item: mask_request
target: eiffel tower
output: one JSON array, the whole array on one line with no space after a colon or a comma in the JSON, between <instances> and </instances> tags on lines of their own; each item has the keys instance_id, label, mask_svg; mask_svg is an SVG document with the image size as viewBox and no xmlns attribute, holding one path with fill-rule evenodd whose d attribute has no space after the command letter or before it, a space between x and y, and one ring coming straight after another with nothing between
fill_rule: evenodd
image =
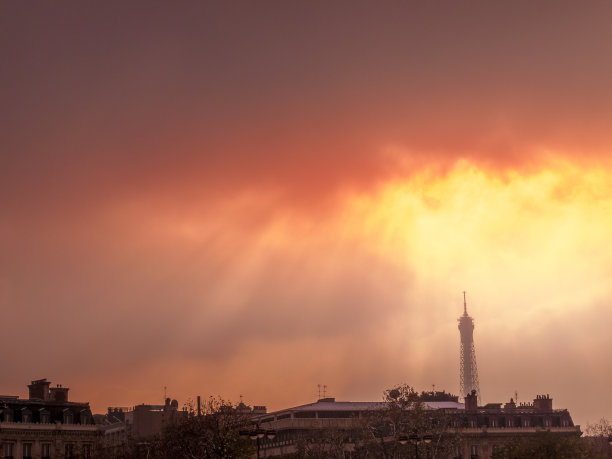
<instances>
[{"instance_id":1,"label":"eiffel tower","mask_svg":"<svg viewBox=\"0 0 612 459\"><path fill-rule=\"evenodd\" d=\"M460 332L461 341L460 346L460 396L463 397L475 390L476 391L479 405L482 402L477 369L474 343L473 338L474 322L472 317L468 316L466 302L466 292L463 292L464 298L464 314L458 320L459 323L458 328Z\"/></svg>"}]
</instances>

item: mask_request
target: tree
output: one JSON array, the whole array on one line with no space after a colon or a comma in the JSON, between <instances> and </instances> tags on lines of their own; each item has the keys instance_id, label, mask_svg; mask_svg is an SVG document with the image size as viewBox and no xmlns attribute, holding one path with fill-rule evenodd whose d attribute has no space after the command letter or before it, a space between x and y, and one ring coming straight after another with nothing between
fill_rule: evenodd
<instances>
[{"instance_id":1,"label":"tree","mask_svg":"<svg viewBox=\"0 0 612 459\"><path fill-rule=\"evenodd\" d=\"M606 418L602 418L599 422L592 424L588 423L585 430L586 436L581 439L582 446L588 453L588 457L593 458L608 458L612 457L612 447L610 443L612 440L612 426Z\"/></svg>"},{"instance_id":2,"label":"tree","mask_svg":"<svg viewBox=\"0 0 612 459\"><path fill-rule=\"evenodd\" d=\"M607 439L612 436L612 426L608 420L605 417L600 419L600 421L594 424L587 423L587 428L586 426L585 432L587 436L598 437L603 437Z\"/></svg>"},{"instance_id":3,"label":"tree","mask_svg":"<svg viewBox=\"0 0 612 459\"><path fill-rule=\"evenodd\" d=\"M455 448L459 440L457 432L451 428L451 418L443 409L430 409L426 406L421 397L411 386L404 384L385 391L380 408L368 411L364 417L361 440L356 448L358 455L365 457L370 456L386 459L415 457L417 456L435 458L448 456Z\"/></svg>"},{"instance_id":4,"label":"tree","mask_svg":"<svg viewBox=\"0 0 612 459\"><path fill-rule=\"evenodd\" d=\"M517 437L513 439L501 448L494 452L492 456L495 459L520 459L524 458L539 459L569 459L590 458L590 457L580 443L578 437L574 436L563 436L546 431L541 431L530 437Z\"/></svg>"},{"instance_id":5,"label":"tree","mask_svg":"<svg viewBox=\"0 0 612 459\"><path fill-rule=\"evenodd\" d=\"M154 446L151 450L150 458L160 458L177 457L189 459L236 458L248 457L254 452L253 446L249 440L240 437L239 430L246 427L250 424L250 410L242 404L236 405L222 399L210 397L204 405L202 415L196 413L191 402L186 406L186 415L176 423L167 427L159 438L153 442Z\"/></svg>"}]
</instances>

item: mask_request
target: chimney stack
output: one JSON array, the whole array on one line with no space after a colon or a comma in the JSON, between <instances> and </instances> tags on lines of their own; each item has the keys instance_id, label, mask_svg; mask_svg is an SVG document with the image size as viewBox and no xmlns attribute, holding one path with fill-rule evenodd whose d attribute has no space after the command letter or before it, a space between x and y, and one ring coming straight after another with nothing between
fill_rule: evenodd
<instances>
[{"instance_id":1,"label":"chimney stack","mask_svg":"<svg viewBox=\"0 0 612 459\"><path fill-rule=\"evenodd\" d=\"M466 395L465 400L465 410L468 412L473 412L477 411L478 405L477 394L476 390L472 390L471 393Z\"/></svg>"},{"instance_id":2,"label":"chimney stack","mask_svg":"<svg viewBox=\"0 0 612 459\"><path fill-rule=\"evenodd\" d=\"M29 399L49 400L49 390L50 382L45 379L33 380L29 386L28 384L29 392Z\"/></svg>"}]
</instances>

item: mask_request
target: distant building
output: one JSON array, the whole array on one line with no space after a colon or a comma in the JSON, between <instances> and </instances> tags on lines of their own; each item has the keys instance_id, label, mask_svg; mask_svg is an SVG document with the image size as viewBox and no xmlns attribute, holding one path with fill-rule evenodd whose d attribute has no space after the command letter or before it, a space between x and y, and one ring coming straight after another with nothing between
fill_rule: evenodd
<instances>
[{"instance_id":1,"label":"distant building","mask_svg":"<svg viewBox=\"0 0 612 459\"><path fill-rule=\"evenodd\" d=\"M531 436L537 432L546 430L558 435L581 436L580 427L574 425L567 409L553 410L551 397L539 395L532 404L525 404L518 406L511 400L502 407L501 403L478 406L476 391L466 396L465 403L459 403L456 397L446 393L422 394L421 399L426 409L433 410L442 410L450 417L451 431L460 433L461 443L452 458L490 458L494 451L513 438ZM272 439L264 437L260 440L260 448L264 457L295 453L299 438L316 438L315 432L328 430L333 431L344 430L348 431L359 426L367 411L385 408L385 402L336 402L334 398L325 398L313 403L294 407L253 417L253 421L261 430L274 431L275 435ZM344 447L346 457L351 457L355 445L347 442Z\"/></svg>"},{"instance_id":2,"label":"distant building","mask_svg":"<svg viewBox=\"0 0 612 459\"><path fill-rule=\"evenodd\" d=\"M43 459L60 458L90 458L101 435L93 420L92 414L88 403L72 402L68 400L68 389L59 385L50 388L50 382L45 379L34 380L29 386L29 399L21 399L17 396L0 396L0 432L1 458L38 458Z\"/></svg>"},{"instance_id":3,"label":"distant building","mask_svg":"<svg viewBox=\"0 0 612 459\"><path fill-rule=\"evenodd\" d=\"M502 403L490 403L484 406L477 406L477 392L473 391L465 397L465 409L455 416L454 426L460 428L461 434L464 439L464 445L460 457L467 458L473 457L484 458L490 458L494 451L509 440L516 437L528 437L542 431L549 431L556 435L580 437L581 433L579 426L575 426L567 409L553 409L552 400L548 395L538 395L532 403L524 403L517 406L512 398L502 406Z\"/></svg>"},{"instance_id":4,"label":"distant building","mask_svg":"<svg viewBox=\"0 0 612 459\"><path fill-rule=\"evenodd\" d=\"M96 421L103 433L102 448L109 453L116 453L139 443L145 443L149 439L161 433L164 428L177 422L187 412L178 410L178 401L167 398L164 405L141 404L130 408L109 407L106 415L95 415Z\"/></svg>"},{"instance_id":5,"label":"distant building","mask_svg":"<svg viewBox=\"0 0 612 459\"><path fill-rule=\"evenodd\" d=\"M133 416L131 434L133 438L138 439L146 438L160 433L165 426L173 424L178 420L179 413L178 408L178 401L167 398L164 405L149 405L143 404L135 406L132 414Z\"/></svg>"}]
</instances>

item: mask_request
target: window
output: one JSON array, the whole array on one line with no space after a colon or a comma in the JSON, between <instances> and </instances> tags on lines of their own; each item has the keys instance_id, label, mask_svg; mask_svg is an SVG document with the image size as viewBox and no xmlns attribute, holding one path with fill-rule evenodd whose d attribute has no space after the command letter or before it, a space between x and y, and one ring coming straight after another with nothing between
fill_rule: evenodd
<instances>
[{"instance_id":1,"label":"window","mask_svg":"<svg viewBox=\"0 0 612 459\"><path fill-rule=\"evenodd\" d=\"M84 444L83 447L83 459L89 459L91 458L91 454L92 448L90 444Z\"/></svg>"},{"instance_id":2,"label":"window","mask_svg":"<svg viewBox=\"0 0 612 459\"><path fill-rule=\"evenodd\" d=\"M523 421L523 427L530 427L530 419L528 418L524 418Z\"/></svg>"},{"instance_id":3,"label":"window","mask_svg":"<svg viewBox=\"0 0 612 459\"><path fill-rule=\"evenodd\" d=\"M80 413L80 423L83 424L91 424L91 421L90 416L87 410L82 410Z\"/></svg>"},{"instance_id":4,"label":"window","mask_svg":"<svg viewBox=\"0 0 612 459\"><path fill-rule=\"evenodd\" d=\"M7 459L13 459L13 447L14 447L13 443L4 443L4 457Z\"/></svg>"},{"instance_id":5,"label":"window","mask_svg":"<svg viewBox=\"0 0 612 459\"><path fill-rule=\"evenodd\" d=\"M3 418L4 422L13 422L13 413L11 409L9 408L5 408L3 414Z\"/></svg>"},{"instance_id":6,"label":"window","mask_svg":"<svg viewBox=\"0 0 612 459\"><path fill-rule=\"evenodd\" d=\"M65 409L63 415L63 420L64 424L73 424L73 415L71 411L67 409Z\"/></svg>"},{"instance_id":7,"label":"window","mask_svg":"<svg viewBox=\"0 0 612 459\"><path fill-rule=\"evenodd\" d=\"M74 457L74 445L70 443L65 445L65 458L68 459L73 459Z\"/></svg>"},{"instance_id":8,"label":"window","mask_svg":"<svg viewBox=\"0 0 612 459\"><path fill-rule=\"evenodd\" d=\"M30 443L23 443L22 446L22 453L23 459L31 459L32 457L32 444Z\"/></svg>"},{"instance_id":9,"label":"window","mask_svg":"<svg viewBox=\"0 0 612 459\"><path fill-rule=\"evenodd\" d=\"M50 459L50 444L46 443L43 443L41 446L41 459Z\"/></svg>"},{"instance_id":10,"label":"window","mask_svg":"<svg viewBox=\"0 0 612 459\"><path fill-rule=\"evenodd\" d=\"M41 410L40 411L40 423L46 424L50 422L50 415L49 411L43 409Z\"/></svg>"},{"instance_id":11,"label":"window","mask_svg":"<svg viewBox=\"0 0 612 459\"><path fill-rule=\"evenodd\" d=\"M471 450L471 458L473 459L478 458L478 445L471 445L470 452Z\"/></svg>"},{"instance_id":12,"label":"window","mask_svg":"<svg viewBox=\"0 0 612 459\"><path fill-rule=\"evenodd\" d=\"M24 423L31 423L32 421L32 413L30 409L26 408L22 408L21 413L21 422Z\"/></svg>"}]
</instances>

